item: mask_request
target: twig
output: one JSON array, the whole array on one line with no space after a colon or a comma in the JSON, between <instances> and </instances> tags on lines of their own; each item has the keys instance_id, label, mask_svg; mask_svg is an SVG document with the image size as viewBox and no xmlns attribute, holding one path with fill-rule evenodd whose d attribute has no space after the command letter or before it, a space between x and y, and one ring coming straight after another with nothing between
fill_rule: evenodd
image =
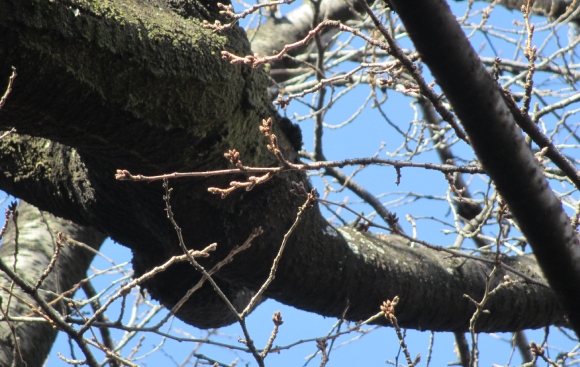
<instances>
[{"instance_id":1,"label":"twig","mask_svg":"<svg viewBox=\"0 0 580 367\"><path fill-rule=\"evenodd\" d=\"M536 51L536 46L532 47L532 39L534 31L534 25L530 23L530 14L533 2L533 0L528 0L526 5L522 5L521 9L525 22L525 27L527 35L524 55L528 60L528 68L524 88L524 97L521 109L521 115L527 115L530 107L532 91L533 89L533 76L535 71Z\"/></svg>"},{"instance_id":2,"label":"twig","mask_svg":"<svg viewBox=\"0 0 580 367\"><path fill-rule=\"evenodd\" d=\"M222 267L233 260L233 258L236 254L245 250L250 247L252 241L262 233L261 226L253 231L245 242L240 246L231 250L229 254L222 260L215 265L211 270L207 271L207 274L211 276L214 274ZM196 285L189 289L187 293L182 298L170 311L170 313L163 320L159 322L157 327L159 327L167 321L171 315L175 314L184 303L188 300L190 296L202 286L206 279L204 276ZM234 307L236 314L238 314Z\"/></svg>"},{"instance_id":3,"label":"twig","mask_svg":"<svg viewBox=\"0 0 580 367\"><path fill-rule=\"evenodd\" d=\"M171 190L169 187L167 179L162 183L165 190L164 200L166 204L166 209L167 215L175 230L179 240L179 245L186 254L191 265L203 275L202 279L192 288L186 294L177 305L172 308L172 313L176 312L195 290L199 289L204 281L208 281L219 296L225 302L227 306L236 317L246 338L245 342L260 367L264 367L263 359L257 350L250 336L245 323L245 315L238 313L236 309L211 276L194 258L186 247L183 238L181 229L176 222L174 218L170 203L170 196ZM261 227L253 231L249 238L252 239L262 233ZM217 265L222 265L232 260L233 250L227 258ZM219 268L214 266L213 270L216 272ZM251 240L246 241L248 248Z\"/></svg>"},{"instance_id":4,"label":"twig","mask_svg":"<svg viewBox=\"0 0 580 367\"><path fill-rule=\"evenodd\" d=\"M272 317L272 320L274 324L274 328L271 333L270 337L266 345L261 353L262 358L265 358L269 352L277 335L279 327L283 324L283 320L280 311L276 311Z\"/></svg>"},{"instance_id":5,"label":"twig","mask_svg":"<svg viewBox=\"0 0 580 367\"><path fill-rule=\"evenodd\" d=\"M421 168L439 171L445 173L452 173L457 172L473 174L483 174L485 173L481 167L476 165L468 165L458 166L446 164L440 164L413 162L396 160L373 158L360 158L356 159L346 159L342 161L315 162L306 164L296 164L286 161L287 165L280 167L249 167L243 166L240 168L198 172L178 172L167 174L153 176L135 175L126 170L117 170L116 176L117 180L150 181L189 177L202 177L246 173L266 173L261 177L249 176L246 182L232 181L229 188L224 189L212 187L208 188L208 191L215 194L220 194L223 198L239 188L244 188L248 191L253 189L257 185L265 182L280 173L287 171L300 171L315 170L338 167L368 165L385 165L392 166L396 169L407 167Z\"/></svg>"},{"instance_id":6,"label":"twig","mask_svg":"<svg viewBox=\"0 0 580 367\"><path fill-rule=\"evenodd\" d=\"M557 167L561 169L564 173L579 190L580 188L580 172L576 168L553 144L550 140L531 119L528 114L522 114L520 110L511 96L506 90L502 89L504 100L511 112L517 125L542 149L546 148L547 150L545 154Z\"/></svg>"},{"instance_id":7,"label":"twig","mask_svg":"<svg viewBox=\"0 0 580 367\"><path fill-rule=\"evenodd\" d=\"M258 300L273 280L274 279L278 264L281 258L286 245L289 238L296 228L302 219L304 212L311 206L312 202L316 199L316 194L314 189L312 192L308 193L307 198L304 204L300 207L294 223L284 236L282 243L270 269L270 273L267 279L262 285L258 291L252 298L246 307L241 314L241 317L246 317L253 308Z\"/></svg>"},{"instance_id":8,"label":"twig","mask_svg":"<svg viewBox=\"0 0 580 367\"><path fill-rule=\"evenodd\" d=\"M179 256L174 256L161 265L155 267L138 278L134 279L120 288L115 295L111 296L99 310L95 311L93 315L83 326L80 331L84 332L89 328L92 323L96 322L99 317L109 306L112 303L117 299L128 293L133 288L157 274L168 269L173 263L190 260L188 255L181 255ZM209 252L215 251L217 244L212 244L200 251L190 250L189 255L196 257L205 257L209 256Z\"/></svg>"},{"instance_id":9,"label":"twig","mask_svg":"<svg viewBox=\"0 0 580 367\"><path fill-rule=\"evenodd\" d=\"M411 60L397 43L390 33L374 13L365 0L358 0L358 2L364 9L387 42L389 53L399 60L417 83L422 94L429 99L443 120L450 124L459 138L469 144L469 140L464 130L460 127L453 114L445 107L441 101L441 97L437 95L424 79L421 73Z\"/></svg>"},{"instance_id":10,"label":"twig","mask_svg":"<svg viewBox=\"0 0 580 367\"><path fill-rule=\"evenodd\" d=\"M255 12L259 9L265 7L274 7L278 5L289 4L293 3L296 0L281 0L277 1L267 2L260 4L256 4L247 9L243 12L238 14L234 13L232 5L225 5L218 2L216 6L221 9L219 13L233 20L232 22L223 26L219 20L215 20L214 24L210 24L207 20L204 20L203 23L204 28L212 29L215 31L221 31L232 28L239 20Z\"/></svg>"},{"instance_id":11,"label":"twig","mask_svg":"<svg viewBox=\"0 0 580 367\"><path fill-rule=\"evenodd\" d=\"M328 345L327 339L325 338L321 338L317 340L317 348L321 353L322 354L321 358L320 367L324 367L327 363L329 358L328 357L327 349Z\"/></svg>"},{"instance_id":12,"label":"twig","mask_svg":"<svg viewBox=\"0 0 580 367\"><path fill-rule=\"evenodd\" d=\"M63 246L64 238L64 233L58 233L57 236L55 249L48 266L43 273L39 278L35 286L35 290L38 290L41 286L43 282L54 268L60 252L60 250Z\"/></svg>"},{"instance_id":13,"label":"twig","mask_svg":"<svg viewBox=\"0 0 580 367\"><path fill-rule=\"evenodd\" d=\"M392 301L388 300L383 303L380 308L385 317L393 326L396 332L401 347L405 356L407 363L408 367L412 367L418 364L420 360L420 355L417 356L413 362L411 359L411 357L403 335L402 334L397 319L395 315L394 309L397 304L399 300L399 296L395 296Z\"/></svg>"},{"instance_id":14,"label":"twig","mask_svg":"<svg viewBox=\"0 0 580 367\"><path fill-rule=\"evenodd\" d=\"M233 313L237 315L235 308L219 287L207 272L194 258L186 247L183 237L181 229L176 222L171 208L170 201L170 194L172 190L169 188L168 181L164 179L163 186L165 190L165 194L163 198L166 204L166 210L167 216L174 228L178 237L178 241L181 248L188 258L189 261L196 270L200 272L207 281L209 281L213 288L232 311Z\"/></svg>"},{"instance_id":15,"label":"twig","mask_svg":"<svg viewBox=\"0 0 580 367\"><path fill-rule=\"evenodd\" d=\"M3 107L8 97L8 96L12 90L12 87L14 80L17 76L16 69L13 65L12 68L12 73L9 79L8 84L8 85L4 94L0 100L0 109ZM3 135L2 138L4 137Z\"/></svg>"},{"instance_id":16,"label":"twig","mask_svg":"<svg viewBox=\"0 0 580 367\"><path fill-rule=\"evenodd\" d=\"M532 362L535 362L538 357L541 358L546 362L554 367L560 367L557 363L546 356L544 348L543 348L532 341L531 343L530 341L531 352L534 357L534 361Z\"/></svg>"},{"instance_id":17,"label":"twig","mask_svg":"<svg viewBox=\"0 0 580 367\"><path fill-rule=\"evenodd\" d=\"M470 366L474 367L478 365L478 353L476 333L475 329L475 325L478 319L482 313L487 313L487 310L483 309L485 305L489 299L491 294L490 290L491 286L491 281L498 267L494 267L489 275L486 275L486 286L483 298L480 303L476 301L468 295L464 293L464 297L468 299L476 306L476 310L470 320L470 324L469 329L471 336L472 342L472 346L470 362Z\"/></svg>"},{"instance_id":18,"label":"twig","mask_svg":"<svg viewBox=\"0 0 580 367\"><path fill-rule=\"evenodd\" d=\"M543 116L558 109L563 108L573 103L580 101L580 93L577 93L572 96L549 105L541 109L533 114L533 120L536 121Z\"/></svg>"},{"instance_id":19,"label":"twig","mask_svg":"<svg viewBox=\"0 0 580 367\"><path fill-rule=\"evenodd\" d=\"M7 227L13 215L16 205L14 201L5 212L5 220L3 225L1 229L0 230L0 239L2 239L6 230Z\"/></svg>"},{"instance_id":20,"label":"twig","mask_svg":"<svg viewBox=\"0 0 580 367\"><path fill-rule=\"evenodd\" d=\"M87 340L87 343L97 348L103 352L104 352L106 356L109 360L109 362L113 361L121 363L123 366L136 367L140 367L140 366L136 364L129 361L129 359L125 358L122 357L114 353L114 352L95 340Z\"/></svg>"},{"instance_id":21,"label":"twig","mask_svg":"<svg viewBox=\"0 0 580 367\"><path fill-rule=\"evenodd\" d=\"M2 313L3 317L6 321L12 335L13 341L13 362L18 365L26 365L20 348L20 344L19 337L13 324L7 313L9 310L5 312L2 306L2 298L0 298L0 313Z\"/></svg>"},{"instance_id":22,"label":"twig","mask_svg":"<svg viewBox=\"0 0 580 367\"><path fill-rule=\"evenodd\" d=\"M17 220L19 212L18 211L16 202L12 202L9 206L8 210L12 212L11 218L14 226L14 252L13 254L14 260L12 268L14 274L16 274L18 256L19 248L19 229ZM9 314L10 312L10 306L12 298L14 294L13 291L15 284L14 280L11 281L9 295L6 306L6 313Z\"/></svg>"},{"instance_id":23,"label":"twig","mask_svg":"<svg viewBox=\"0 0 580 367\"><path fill-rule=\"evenodd\" d=\"M337 28L341 31L349 32L363 39L370 44L381 48L385 50L390 50L389 46L381 41L369 37L357 29L347 26L338 21L330 20L326 19L320 23L313 29L301 40L290 44L286 44L280 52L272 56L261 57L257 54L240 57L227 51L222 51L222 58L230 61L231 64L250 64L255 68L263 64L281 60L290 50L300 47L305 46L308 42L314 38L317 33L321 32L324 28L331 27Z\"/></svg>"},{"instance_id":24,"label":"twig","mask_svg":"<svg viewBox=\"0 0 580 367\"><path fill-rule=\"evenodd\" d=\"M32 297L55 325L60 329L66 332L77 344L85 356L86 359L85 363L92 367L98 367L99 365L89 348L80 331L78 332L62 319L61 315L52 307L46 303L43 298L39 295L37 290L31 285L14 272L0 259L0 270L2 271L16 284L26 293Z\"/></svg>"},{"instance_id":25,"label":"twig","mask_svg":"<svg viewBox=\"0 0 580 367\"><path fill-rule=\"evenodd\" d=\"M335 167L342 168L346 166L373 165L385 165L392 166L396 168L403 168L408 167L421 168L439 171L445 173L452 173L456 172L472 174L485 174L485 171L478 165L465 165L459 166L447 164L439 164L414 162L375 158L355 158L339 161L324 161L305 164L293 164L289 167L249 167L245 166L241 168L196 172L178 172L167 174L152 176L147 176L138 174L134 175L126 170L117 170L116 179L121 180L144 181L155 181L165 179L169 179L189 177L204 177L244 173L278 173L293 170L303 171L310 170L317 170L325 168Z\"/></svg>"},{"instance_id":26,"label":"twig","mask_svg":"<svg viewBox=\"0 0 580 367\"><path fill-rule=\"evenodd\" d=\"M89 280L83 283L82 288L86 295L90 299L94 299L90 303L93 313L101 307L99 299L94 297L97 297L97 293ZM114 351L115 347L113 341L111 337L110 329L107 327L98 327L102 337L103 345L110 351ZM113 358L109 359L110 367L119 367L119 364L117 360ZM102 314L96 322L106 322L106 317Z\"/></svg>"}]
</instances>

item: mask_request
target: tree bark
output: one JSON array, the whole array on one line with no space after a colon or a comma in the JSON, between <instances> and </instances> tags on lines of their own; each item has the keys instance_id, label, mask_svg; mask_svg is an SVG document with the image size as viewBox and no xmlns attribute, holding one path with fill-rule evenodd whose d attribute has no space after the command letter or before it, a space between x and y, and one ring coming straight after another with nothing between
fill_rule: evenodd
<instances>
[{"instance_id":1,"label":"tree bark","mask_svg":"<svg viewBox=\"0 0 580 367\"><path fill-rule=\"evenodd\" d=\"M49 213L42 211L22 201L18 208L18 233L13 221L9 222L0 250L0 259L11 268L14 266L15 251L17 250L16 273L33 286L47 269L57 245L56 241L59 231L77 241L81 242L96 251L100 247L106 236L90 227L77 225L68 220L55 217ZM28 322L20 321L6 321L5 314L11 318L29 316L41 317L31 310L22 299L37 305L31 296L25 293L17 286L9 293L11 281L3 272L0 277L2 317L0 324L0 366L11 366L14 360L16 366L41 367L44 362L57 335L57 330L49 323L45 321ZM72 289L86 276L86 272L96 252L78 245L68 244L61 248L54 267L43 282L39 292L45 301L53 301L62 293ZM53 306L64 316L68 314L68 306L61 300ZM70 292L66 297L72 297Z\"/></svg>"},{"instance_id":2,"label":"tree bark","mask_svg":"<svg viewBox=\"0 0 580 367\"><path fill-rule=\"evenodd\" d=\"M580 336L580 248L579 240L559 200L553 193L504 100L499 87L486 70L458 24L447 3L443 0L420 0L414 1L394 0L393 3L418 51L427 65L456 112L469 137L470 142L482 165L495 184L529 243L543 271L567 313L573 330Z\"/></svg>"},{"instance_id":3,"label":"tree bark","mask_svg":"<svg viewBox=\"0 0 580 367\"><path fill-rule=\"evenodd\" d=\"M356 1L350 0L322 0L317 12L312 2L307 1L281 18L272 17L262 24L251 30L249 36L252 41L251 46L253 51L263 56L268 56L281 51L285 45L293 43L305 38L314 25L325 19L335 20L346 22L361 16L360 12L362 9ZM288 58L270 63L271 70L296 67L302 65ZM322 42L326 44L337 31L331 28L323 32ZM292 50L288 53L293 56L303 54L307 48L312 48L312 43ZM282 81L288 78L288 74L280 73L272 76L277 81Z\"/></svg>"},{"instance_id":4,"label":"tree bark","mask_svg":"<svg viewBox=\"0 0 580 367\"><path fill-rule=\"evenodd\" d=\"M10 98L0 113L1 127L16 127L20 133L0 142L0 188L55 214L98 229L134 251L133 265L137 276L180 252L175 231L166 218L160 183L118 182L113 176L116 169L129 169L132 173L157 174L178 171L200 171L228 167L222 153L236 147L246 165L268 166L276 164L258 130L261 118L278 117L267 96L268 77L263 70L243 65L232 66L219 58L222 49L238 54L250 54L250 45L239 27L222 34L211 33L197 18L184 19L165 5L130 1L112 1L105 3L0 0L0 69L5 76L13 64L20 72ZM464 293L481 300L492 264L451 257L431 250L410 248L396 238L381 239L349 229L336 230L328 225L317 208L312 208L292 236L275 278L265 295L288 304L327 316L341 317L348 303L347 319L362 320L378 312L380 303L397 295L401 298L397 311L400 326L419 329L466 331L475 307L463 297ZM230 181L245 176L197 178L172 181L172 208L189 247L198 249L217 241L218 251L202 265L208 267L222 259L234 246L242 244L252 230L260 225L265 231L252 246L216 275L232 299L256 289L266 277L283 236L290 227L304 198L289 194L292 180L308 185L305 173L294 172L281 175L249 192L235 193L223 200L206 192L208 186L227 187ZM563 314L551 290L537 285L514 281L493 295L486 306L491 312L479 318L478 331L509 331L564 323ZM174 266L145 284L152 295L170 308L199 278L188 265L183 264ZM199 312L211 291L194 297L176 315L185 321L203 328L231 323L222 312L209 319ZM504 258L506 263L535 278L542 279L536 263L528 257ZM287 160L297 160L297 154L278 126L274 127ZM506 273L501 270L492 283L499 284Z\"/></svg>"},{"instance_id":5,"label":"tree bark","mask_svg":"<svg viewBox=\"0 0 580 367\"><path fill-rule=\"evenodd\" d=\"M575 11L579 8L577 4L575 8L568 8L575 2L572 0L537 0L532 3L532 13L549 17L555 19L563 16L569 20L577 23L580 19L580 15ZM497 3L511 10L521 11L521 7L527 5L527 0L502 0Z\"/></svg>"}]
</instances>

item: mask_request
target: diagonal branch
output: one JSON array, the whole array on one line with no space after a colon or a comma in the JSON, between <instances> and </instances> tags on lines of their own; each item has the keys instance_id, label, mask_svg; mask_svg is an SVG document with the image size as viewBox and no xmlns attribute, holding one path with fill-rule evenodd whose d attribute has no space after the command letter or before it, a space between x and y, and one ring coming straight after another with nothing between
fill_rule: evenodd
<instances>
[{"instance_id":1,"label":"diagonal branch","mask_svg":"<svg viewBox=\"0 0 580 367\"><path fill-rule=\"evenodd\" d=\"M552 192L542 172L515 123L514 118L503 100L500 90L481 63L445 1L422 0L411 2L396 0L392 2L404 23L412 40L460 118L469 136L474 149L482 165L493 181L509 207L530 244L539 263L550 284L556 292L566 311L576 334L580 336L580 313L577 306L580 302L580 243L560 202Z\"/></svg>"}]
</instances>

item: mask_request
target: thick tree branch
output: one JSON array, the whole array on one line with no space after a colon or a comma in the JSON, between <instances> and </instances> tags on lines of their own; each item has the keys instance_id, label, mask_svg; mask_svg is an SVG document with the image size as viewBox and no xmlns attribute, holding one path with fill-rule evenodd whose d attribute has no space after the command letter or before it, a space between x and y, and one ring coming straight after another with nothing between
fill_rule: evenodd
<instances>
[{"instance_id":1,"label":"thick tree branch","mask_svg":"<svg viewBox=\"0 0 580 367\"><path fill-rule=\"evenodd\" d=\"M174 13L139 1L113 1L101 3L37 1L33 6L27 1L0 0L0 71L16 65L20 77L0 115L1 127L16 127L20 133L53 140L14 135L2 141L0 153L0 187L45 209L84 224L90 224L133 250L137 276L180 252L174 230L165 217L160 183L115 182L113 175L117 168L147 174L226 168L223 152L236 148L245 164L265 166L278 162L267 150L258 129L261 119L275 115L266 92L268 81L264 71L241 65L231 66L218 58L223 49L247 55L250 48L241 30L233 28L227 35L214 35L194 19L184 20ZM452 257L431 250L410 248L397 237L376 238L348 229L338 231L328 225L316 207L308 211L290 239L274 280L264 295L297 307L324 315L340 317L349 302L348 320L361 320L375 314L383 300L400 297L397 315L400 326L421 329L466 331L474 308L462 295L481 299L492 264ZM265 230L251 247L218 273L217 280L232 288L227 294L233 298L258 288L267 276L274 256L303 199L289 194L292 181L307 183L304 172L290 172L276 177L251 191L233 194L222 200L206 192L208 186L224 187L233 179L242 179L246 176L195 178L172 181L172 208L188 247L199 249L217 241L216 254L200 264L207 267L217 262L259 225ZM491 313L478 319L479 331L518 330L565 322L551 290L516 280L503 286L486 304ZM188 264L179 264L145 284L153 296L170 308L200 278ZM209 305L201 312L213 292L195 294L177 316L192 324L208 328L229 322L220 311L212 317ZM530 258L505 258L504 262L533 277L541 279L537 266ZM287 160L294 161L298 156L279 129L279 143ZM493 285L503 282L504 271L498 271Z\"/></svg>"},{"instance_id":2,"label":"thick tree branch","mask_svg":"<svg viewBox=\"0 0 580 367\"><path fill-rule=\"evenodd\" d=\"M312 3L308 1L296 9L290 12L280 19L271 18L250 32L249 36L252 40L252 50L262 56L269 56L276 52L281 51L285 45L295 42L305 37L312 28L315 23L315 9ZM360 7L354 0L324 0L320 2L320 8L319 12L321 19L327 19L345 22L359 16ZM271 64L272 69L294 67L300 65L295 61L288 59L285 59ZM306 46L291 51L291 55L299 55L312 46L307 44ZM331 28L325 34L323 42L327 42L336 31ZM283 75L275 78L279 81L283 80L288 77Z\"/></svg>"},{"instance_id":3,"label":"thick tree branch","mask_svg":"<svg viewBox=\"0 0 580 367\"><path fill-rule=\"evenodd\" d=\"M580 303L580 243L560 202L552 192L539 166L516 125L513 117L503 100L499 88L481 63L445 1L420 0L411 2L396 0L392 2L404 23L411 38L464 125L478 158L506 202L531 246L550 284L554 289L567 312L576 334L580 336L580 313L578 307Z\"/></svg>"},{"instance_id":4,"label":"thick tree branch","mask_svg":"<svg viewBox=\"0 0 580 367\"><path fill-rule=\"evenodd\" d=\"M532 4L532 12L539 15L548 16L552 18L561 18L560 20L565 19L578 22L580 15L576 11L578 8L578 2L574 0L535 0ZM528 4L527 0L500 0L499 4L511 10L520 11L522 7ZM492 1L484 0L490 2Z\"/></svg>"}]
</instances>

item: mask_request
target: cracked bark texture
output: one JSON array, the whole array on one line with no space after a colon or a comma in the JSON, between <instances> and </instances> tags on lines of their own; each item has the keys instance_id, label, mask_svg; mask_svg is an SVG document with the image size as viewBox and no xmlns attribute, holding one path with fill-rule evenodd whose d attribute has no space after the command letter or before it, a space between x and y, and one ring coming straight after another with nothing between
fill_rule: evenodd
<instances>
[{"instance_id":1,"label":"cracked bark texture","mask_svg":"<svg viewBox=\"0 0 580 367\"><path fill-rule=\"evenodd\" d=\"M137 1L67 2L0 0L0 74L8 76L11 65L16 67L19 74L9 99L0 113L1 128L17 127L19 133L0 142L0 188L56 215L99 230L133 251L133 265L137 275L179 253L175 232L165 216L161 183L121 182L114 180L115 169L128 169L133 173L150 174L217 169L228 167L222 153L236 147L246 165L276 165L257 129L261 119L273 116L278 119L267 94L269 79L263 70L243 65L231 66L219 57L223 49L242 55L251 53L247 37L238 27L219 35L203 28L201 18L212 20L213 10L198 2L195 8L202 16L185 18L172 8L161 3ZM399 295L398 315L400 326L426 330L466 331L474 308L462 295L480 299L485 288L485 274L492 266L424 249L409 248L396 237L377 238L345 229L338 231L328 226L317 208L313 208L292 236L275 278L265 296L322 315L339 317L350 302L346 318L358 321L376 313L383 300ZM254 227L263 226L264 232L248 250L219 272L217 279L228 295L242 304L267 276L270 264L303 199L289 194L291 180L308 183L305 174L295 172L282 175L248 192L239 192L223 200L206 192L209 186L226 187L235 176L171 180L173 210L189 247L199 249L217 241L219 251L202 265L210 266L224 257L233 246L242 244ZM491 313L478 319L478 331L510 331L564 323L565 317L552 290L519 281L502 288L487 304ZM212 289L204 288L187 303L176 316L198 327L215 327L233 322L232 318L220 304ZM199 279L189 265L179 264L145 284L152 296L170 308ZM542 279L538 264L529 257L504 258L505 262L531 276ZM298 158L290 143L278 129L279 142L290 161ZM498 284L506 273L500 270L493 284Z\"/></svg>"}]
</instances>

